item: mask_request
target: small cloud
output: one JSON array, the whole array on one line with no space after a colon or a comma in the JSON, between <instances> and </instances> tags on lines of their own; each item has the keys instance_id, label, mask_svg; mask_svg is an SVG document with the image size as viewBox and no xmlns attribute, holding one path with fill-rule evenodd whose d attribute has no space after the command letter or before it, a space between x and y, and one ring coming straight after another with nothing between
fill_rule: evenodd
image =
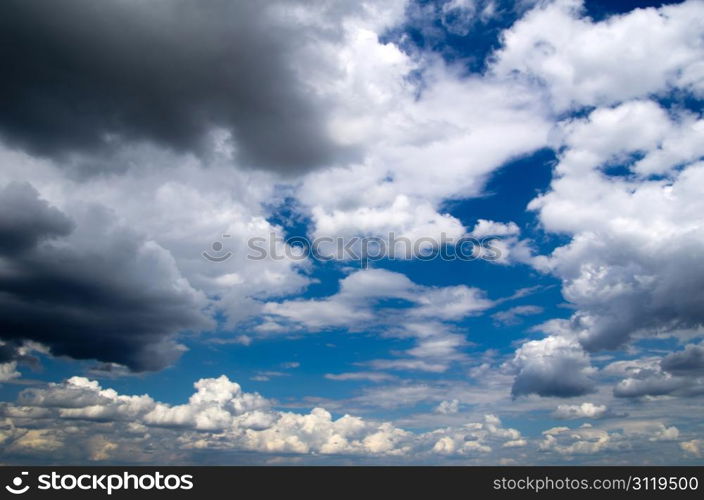
<instances>
[{"instance_id":1,"label":"small cloud","mask_svg":"<svg viewBox=\"0 0 704 500\"><path fill-rule=\"evenodd\" d=\"M360 381L381 382L395 379L396 377L392 375L380 372L348 372L350 373L330 374L324 374L326 379L337 381Z\"/></svg>"},{"instance_id":2,"label":"small cloud","mask_svg":"<svg viewBox=\"0 0 704 500\"><path fill-rule=\"evenodd\" d=\"M687 454L692 455L698 458L702 456L702 450L704 450L704 440L698 439L692 439L694 440L680 442L681 449Z\"/></svg>"},{"instance_id":3,"label":"small cloud","mask_svg":"<svg viewBox=\"0 0 704 500\"><path fill-rule=\"evenodd\" d=\"M128 376L134 374L125 366L117 363L105 362L104 363L100 363L90 366L87 370L87 375L99 378L116 378Z\"/></svg>"},{"instance_id":4,"label":"small cloud","mask_svg":"<svg viewBox=\"0 0 704 500\"><path fill-rule=\"evenodd\" d=\"M268 381L273 378L280 377L289 376L289 374L287 373L276 371L260 371L255 375L249 378L250 380L262 382Z\"/></svg>"},{"instance_id":5,"label":"small cloud","mask_svg":"<svg viewBox=\"0 0 704 500\"><path fill-rule=\"evenodd\" d=\"M456 398L452 400L444 400L433 410L437 413L448 415L449 414L455 414L459 412L459 402Z\"/></svg>"},{"instance_id":6,"label":"small cloud","mask_svg":"<svg viewBox=\"0 0 704 500\"><path fill-rule=\"evenodd\" d=\"M586 402L579 405L559 405L556 410L552 414L553 417L559 419L602 418L608 414L608 408L604 405L596 405L590 402Z\"/></svg>"},{"instance_id":7,"label":"small cloud","mask_svg":"<svg viewBox=\"0 0 704 500\"><path fill-rule=\"evenodd\" d=\"M498 312L492 315L495 324L507 326L518 324L523 321L523 317L539 314L543 312L543 308L535 305L526 305L522 306L517 306L504 311Z\"/></svg>"},{"instance_id":8,"label":"small cloud","mask_svg":"<svg viewBox=\"0 0 704 500\"><path fill-rule=\"evenodd\" d=\"M241 335L231 338L214 338L207 341L212 344L223 345L237 344L241 345L248 346L252 343L252 338L246 335Z\"/></svg>"}]
</instances>

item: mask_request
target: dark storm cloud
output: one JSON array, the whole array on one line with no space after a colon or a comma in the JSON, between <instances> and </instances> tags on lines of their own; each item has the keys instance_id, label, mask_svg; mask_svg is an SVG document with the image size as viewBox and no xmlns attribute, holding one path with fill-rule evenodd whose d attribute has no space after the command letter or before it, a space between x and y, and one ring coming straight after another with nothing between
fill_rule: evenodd
<instances>
[{"instance_id":1,"label":"dark storm cloud","mask_svg":"<svg viewBox=\"0 0 704 500\"><path fill-rule=\"evenodd\" d=\"M296 79L289 49L304 35L271 16L269 0L153 0L148 2L132 0L66 0L59 2L39 0L9 0L0 2L0 53L3 63L3 77L0 81L0 131L7 140L36 154L62 157L71 153L104 155L126 140L148 140L182 151L199 151L205 134L216 125L232 131L240 159L248 165L292 173L325 164L339 152L326 133L320 108Z\"/></svg>"},{"instance_id":2,"label":"dark storm cloud","mask_svg":"<svg viewBox=\"0 0 704 500\"><path fill-rule=\"evenodd\" d=\"M22 363L30 366L34 368L39 368L39 360L34 356L24 353L23 344L22 342L12 341L10 342L6 342L0 346L0 363L12 362L13 361Z\"/></svg>"},{"instance_id":3,"label":"dark storm cloud","mask_svg":"<svg viewBox=\"0 0 704 500\"><path fill-rule=\"evenodd\" d=\"M30 184L13 183L4 188L0 189L0 254L13 254L35 247L40 240L69 234L73 227L72 222L60 211L51 207L43 200L38 199L36 190Z\"/></svg>"},{"instance_id":4,"label":"dark storm cloud","mask_svg":"<svg viewBox=\"0 0 704 500\"><path fill-rule=\"evenodd\" d=\"M173 336L180 331L207 327L208 323L201 311L202 298L182 280L165 251L144 241L132 232L109 224L108 217L97 217L95 227L84 228L91 241L76 249L70 238L63 237L50 242L46 239L67 233L70 227L68 218L42 200L30 185L12 184L0 192L4 210L0 211L0 225L7 240L23 243L0 247L0 337L9 347L30 339L47 346L53 354L125 365L134 371L156 370L166 366L178 358L181 351ZM13 224L13 215L24 212L22 224Z\"/></svg>"}]
</instances>

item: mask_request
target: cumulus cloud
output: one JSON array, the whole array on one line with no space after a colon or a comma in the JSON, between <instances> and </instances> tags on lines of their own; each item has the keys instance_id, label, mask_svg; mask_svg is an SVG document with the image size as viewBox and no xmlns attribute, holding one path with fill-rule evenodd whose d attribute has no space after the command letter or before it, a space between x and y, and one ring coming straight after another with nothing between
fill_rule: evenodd
<instances>
[{"instance_id":1,"label":"cumulus cloud","mask_svg":"<svg viewBox=\"0 0 704 500\"><path fill-rule=\"evenodd\" d=\"M516 352L513 359L506 366L517 373L512 388L513 396L536 394L543 396L570 397L583 395L595 391L595 382L589 377L595 371L591 366L588 354L584 352L577 342L569 338L557 336L549 336L544 339L526 342Z\"/></svg>"},{"instance_id":2,"label":"cumulus cloud","mask_svg":"<svg viewBox=\"0 0 704 500\"><path fill-rule=\"evenodd\" d=\"M680 442L680 446L683 451L688 454L694 456L698 458L702 456L702 451L704 448L704 440L698 439L694 439L692 440Z\"/></svg>"},{"instance_id":3,"label":"cumulus cloud","mask_svg":"<svg viewBox=\"0 0 704 500\"><path fill-rule=\"evenodd\" d=\"M444 400L436 407L434 411L438 413L445 414L453 414L459 412L459 400L454 399L452 400Z\"/></svg>"},{"instance_id":4,"label":"cumulus cloud","mask_svg":"<svg viewBox=\"0 0 704 500\"><path fill-rule=\"evenodd\" d=\"M101 229L91 235L94 226L105 229L115 223L98 221L101 213L168 252L179 272L195 289L203 292L225 320L224 326L230 327L252 315L257 315L260 304L254 299L299 292L310 280L300 272L302 264L289 258L255 261L247 258L248 238L281 236L282 228L268 222L264 203L276 201L275 187L270 174L233 170L229 153L225 151L217 152L207 161L184 155L173 154L151 147L135 148L128 163L140 166L119 175L71 181L52 163L0 147L0 159L4 167L0 175L0 185L30 181L52 207L60 211L75 226L91 212L96 212L92 222L73 228L69 238L77 250L93 251L105 237ZM216 257L230 255L224 262L214 263L203 258L204 251ZM43 241L62 241L67 238L49 235ZM284 256L284 243L277 243L277 251ZM222 244L222 250L217 252L212 249L215 242ZM23 223L23 232L34 226ZM26 205L18 205L28 215ZM15 221L24 220L18 216Z\"/></svg>"},{"instance_id":5,"label":"cumulus cloud","mask_svg":"<svg viewBox=\"0 0 704 500\"><path fill-rule=\"evenodd\" d=\"M402 428L391 422L381 422L350 415L335 417L326 409L318 406L307 413L275 410L276 403L256 393L245 392L240 385L224 376L196 381L193 395L184 404L166 404L149 396L121 394L85 377L74 377L59 383L25 389L14 403L0 404L0 449L5 456L44 463L49 459L65 458L78 462L103 462L152 463L155 459L168 464L190 463L206 452L225 461L235 459L240 452L258 452L265 457L317 459L321 455L328 461L340 456L365 461L380 458L404 462L410 460L464 459L474 463L495 463L500 457L524 460L528 456L553 461L584 456L599 457L608 452L615 459L619 454L678 445L686 453L696 456L700 449L699 440L688 438L679 442L682 434L677 427L659 419L621 421L608 427L598 428L586 424L576 428L560 427L545 430L537 441L504 424L496 414L467 418L455 425L414 432ZM416 388L416 397L438 396L432 387ZM413 397L413 387L408 387L405 395L398 394L396 399ZM443 407L454 408L456 399L445 399ZM450 419L455 413L435 414ZM257 456L249 453L246 460L250 463Z\"/></svg>"},{"instance_id":6,"label":"cumulus cloud","mask_svg":"<svg viewBox=\"0 0 704 500\"><path fill-rule=\"evenodd\" d=\"M594 427L590 424L584 424L577 428L557 427L543 431L543 440L538 447L544 451L551 451L563 456L586 455L593 455L606 452L615 453L633 448L634 444L645 440L653 442L662 442L675 441L679 435L679 430L674 426L667 426L661 422L635 422L613 431Z\"/></svg>"},{"instance_id":7,"label":"cumulus cloud","mask_svg":"<svg viewBox=\"0 0 704 500\"><path fill-rule=\"evenodd\" d=\"M84 377L73 377L61 383L50 383L46 387L25 389L14 404L4 403L0 412L12 426L0 428L0 444L6 453L30 454L50 449L57 453L64 453L71 449L70 438L80 432L87 449L80 450L83 460L107 460L122 455L138 442L165 456L173 452L174 446L195 453L203 449L222 450L258 451L270 454L307 454L373 456L404 456L413 453L471 454L490 452L492 446L523 446L521 434L515 429L504 428L497 416L487 415L482 422L468 424L458 429L448 428L417 434L401 429L388 422L375 422L348 415L336 419L324 408L315 408L308 414L274 411L271 402L258 394L244 392L238 384L222 376L214 379L201 379L194 384L196 391L184 405L170 405L156 401L148 395L132 396L120 394ZM132 454L131 460L139 461L139 454Z\"/></svg>"},{"instance_id":8,"label":"cumulus cloud","mask_svg":"<svg viewBox=\"0 0 704 500\"><path fill-rule=\"evenodd\" d=\"M585 402L579 405L559 405L553 413L553 417L560 419L570 419L593 418L600 418L606 415L608 410L606 405L596 405L589 402Z\"/></svg>"},{"instance_id":9,"label":"cumulus cloud","mask_svg":"<svg viewBox=\"0 0 704 500\"><path fill-rule=\"evenodd\" d=\"M559 0L554 2L547 2L532 10L503 34L503 47L496 55L493 71L502 75L512 74L537 80L547 87L547 96L558 110L565 110L572 106L593 106L608 105L633 98L670 90L673 86L702 91L702 60L704 53L700 35L704 27L704 13L696 0L655 8L637 9L622 15L611 16L600 22L595 22L584 16L583 0Z\"/></svg>"},{"instance_id":10,"label":"cumulus cloud","mask_svg":"<svg viewBox=\"0 0 704 500\"><path fill-rule=\"evenodd\" d=\"M661 366L663 370L677 376L704 376L704 346L700 344L694 345L689 343L682 351L670 353L662 359Z\"/></svg>"},{"instance_id":11,"label":"cumulus cloud","mask_svg":"<svg viewBox=\"0 0 704 500\"><path fill-rule=\"evenodd\" d=\"M442 234L457 241L466 232L460 220L442 210L443 200L463 198L480 195L489 175L508 161L547 145L550 128L548 112L537 92L528 85L509 78L467 76L463 68L448 64L431 55L418 60L391 44L381 46L373 39L359 33L348 41L344 57L356 59L361 56L369 61L363 65L354 65L347 84L353 98L348 97L337 113L338 120L345 125L344 134L365 137L366 153L362 161L339 167L314 172L306 176L296 194L312 220L314 237L330 237L377 236L388 240L390 234L416 242L423 238L441 239ZM422 82L416 83L407 75L422 69Z\"/></svg>"},{"instance_id":12,"label":"cumulus cloud","mask_svg":"<svg viewBox=\"0 0 704 500\"><path fill-rule=\"evenodd\" d=\"M13 361L9 361L11 362L0 363L0 383L9 381L13 379L17 378L21 376L20 372L17 371L17 362Z\"/></svg>"},{"instance_id":13,"label":"cumulus cloud","mask_svg":"<svg viewBox=\"0 0 704 500\"><path fill-rule=\"evenodd\" d=\"M485 454L492 451L492 444L495 444L494 439L498 438L502 441L499 446L510 448L521 447L527 444L522 438L520 432L515 429L502 427L500 419L494 415L489 414L484 416L483 422L471 423L457 429L450 428L432 432L428 435L437 439L433 447L434 452L443 455L468 455Z\"/></svg>"},{"instance_id":14,"label":"cumulus cloud","mask_svg":"<svg viewBox=\"0 0 704 500\"><path fill-rule=\"evenodd\" d=\"M702 46L696 33L701 33L704 19L699 2L636 10L597 22L585 17L582 1L565 0L538 5L502 35L504 44L490 68L493 74L535 82L558 112L593 106L588 116L559 122L556 141L561 147L549 190L529 203L545 230L571 238L546 257L528 255L522 260L561 279L563 296L577 309L568 321L551 322L550 336L539 343L568 342L577 361L563 365L563 356L545 357L542 350L519 348L512 366L519 370L513 391L541 394L539 389L564 374L572 388L565 393L573 396L593 389L585 375L590 371L588 352L619 348L641 337L686 335L699 329L703 321L698 296L703 283L694 257L701 253L703 231L697 205L702 197L694 187L702 170L702 117L682 110L665 108L649 98L677 87L683 92L700 92ZM697 384L657 368L625 377L613 392L620 397L697 394ZM669 364L696 363L696 349L667 360ZM524 376L518 366L526 365L535 376ZM554 390L544 390L543 395L555 394Z\"/></svg>"},{"instance_id":15,"label":"cumulus cloud","mask_svg":"<svg viewBox=\"0 0 704 500\"><path fill-rule=\"evenodd\" d=\"M664 396L679 397L695 397L704 394L704 381L697 365L697 346L689 345L682 351L674 352L662 358L649 358L618 362L610 364L603 370L607 373L620 375L624 377L615 386L613 392L616 397L625 398L640 398Z\"/></svg>"},{"instance_id":16,"label":"cumulus cloud","mask_svg":"<svg viewBox=\"0 0 704 500\"><path fill-rule=\"evenodd\" d=\"M570 328L584 347L591 351L617 348L635 337L659 335L677 335L678 331L695 330L704 323L700 293L704 280L695 261L702 248L704 228L698 215L701 198L697 187L704 169L696 154L683 165L669 165L665 177L642 177L635 170L639 164L632 156L637 153L646 161L651 153L659 151L664 137L681 134L683 129L698 130L688 116L670 116L658 105L650 101L632 101L613 108L595 110L587 118L567 123L567 148L562 154L549 192L532 201L529 207L537 211L546 230L571 234L570 243L557 248L548 259L538 261L537 265L563 279L563 296L578 308L570 321ZM610 174L608 168L615 165L625 167L632 175L623 176ZM700 140L690 137L690 144Z\"/></svg>"}]
</instances>

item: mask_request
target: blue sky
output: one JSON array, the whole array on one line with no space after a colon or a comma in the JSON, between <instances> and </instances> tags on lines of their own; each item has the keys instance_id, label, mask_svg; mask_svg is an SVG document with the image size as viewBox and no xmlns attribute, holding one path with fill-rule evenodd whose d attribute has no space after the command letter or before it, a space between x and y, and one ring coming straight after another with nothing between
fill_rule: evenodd
<instances>
[{"instance_id":1,"label":"blue sky","mask_svg":"<svg viewBox=\"0 0 704 500\"><path fill-rule=\"evenodd\" d=\"M703 3L459 0L371 2L249 2L144 6L118 3L78 21L71 14L84 0L70 0L65 9L8 7L7 17L15 20L17 76L2 86L0 98L13 104L0 125L0 284L0 395L5 423L0 430L0 452L8 463L524 464L700 464L704 446L701 412L704 383L702 172L704 24ZM381 258L364 265L347 257L253 260L247 246L252 239L388 238L391 233L415 242L422 238L496 238L500 259ZM108 13L143 20L130 41L112 26ZM53 16L59 20L29 41L22 24ZM47 42L58 47L41 71L30 62ZM166 48L171 57L153 54L144 44ZM230 256L218 263L201 253ZM194 42L193 32L214 34Z\"/></svg>"}]
</instances>

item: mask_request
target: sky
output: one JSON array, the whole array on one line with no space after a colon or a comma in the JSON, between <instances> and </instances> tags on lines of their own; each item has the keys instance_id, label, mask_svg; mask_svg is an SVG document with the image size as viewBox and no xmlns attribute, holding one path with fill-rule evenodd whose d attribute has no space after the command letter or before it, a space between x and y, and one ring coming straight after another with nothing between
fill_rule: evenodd
<instances>
[{"instance_id":1,"label":"sky","mask_svg":"<svg viewBox=\"0 0 704 500\"><path fill-rule=\"evenodd\" d=\"M704 2L541 0L319 0L40 1L10 0L1 3L0 160L0 462L10 464L394 465L701 464L704 453L704 161Z\"/></svg>"}]
</instances>

